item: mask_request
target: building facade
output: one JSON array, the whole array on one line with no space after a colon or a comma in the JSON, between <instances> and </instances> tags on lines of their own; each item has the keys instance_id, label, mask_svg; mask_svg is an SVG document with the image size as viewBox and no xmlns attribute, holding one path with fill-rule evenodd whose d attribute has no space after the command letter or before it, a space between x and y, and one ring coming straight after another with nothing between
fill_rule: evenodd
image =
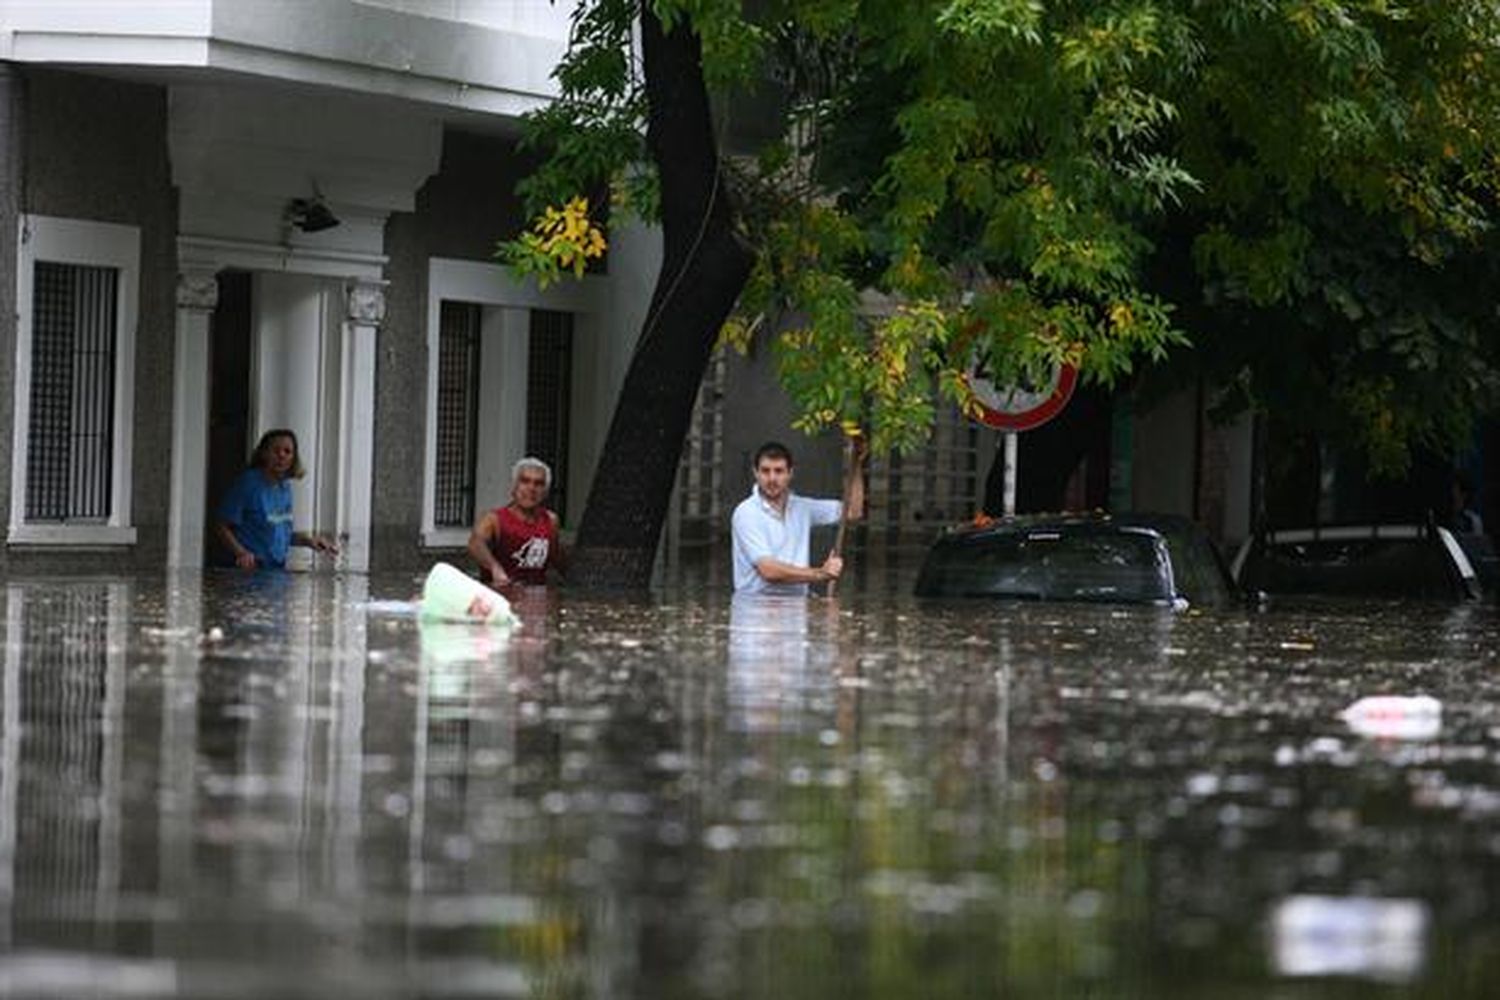
<instances>
[{"instance_id":1,"label":"building facade","mask_svg":"<svg viewBox=\"0 0 1500 1000\"><path fill-rule=\"evenodd\" d=\"M0 268L15 279L0 280L0 406L12 433L0 435L6 566L111 569L201 566L213 554L208 529L217 498L263 430L287 426L298 433L307 475L294 485L297 527L339 536L343 569L412 567L462 545L476 512L505 500L510 462L537 452L555 465L563 521L576 522L661 255L655 232L617 226L607 271L545 290L513 280L493 259L495 244L526 224L513 188L527 167L517 142L519 116L552 98L550 72L565 48L568 10L541 0L179 0L2 0L0 17Z\"/></svg>"}]
</instances>

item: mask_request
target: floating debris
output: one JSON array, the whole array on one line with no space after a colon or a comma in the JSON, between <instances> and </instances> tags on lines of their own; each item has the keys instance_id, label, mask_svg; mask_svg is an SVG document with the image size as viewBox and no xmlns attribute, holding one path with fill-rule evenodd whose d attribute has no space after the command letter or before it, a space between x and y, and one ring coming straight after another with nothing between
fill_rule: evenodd
<instances>
[{"instance_id":1,"label":"floating debris","mask_svg":"<svg viewBox=\"0 0 1500 1000\"><path fill-rule=\"evenodd\" d=\"M516 619L507 600L501 595L450 564L439 562L430 570L422 591L421 613L424 618L448 621L507 626L516 625Z\"/></svg>"},{"instance_id":2,"label":"floating debris","mask_svg":"<svg viewBox=\"0 0 1500 1000\"><path fill-rule=\"evenodd\" d=\"M1436 738L1441 731L1442 715L1442 704L1435 698L1423 695L1415 696L1382 695L1361 698L1343 711L1340 715L1356 733L1369 737L1408 740L1424 740Z\"/></svg>"},{"instance_id":3,"label":"floating debris","mask_svg":"<svg viewBox=\"0 0 1500 1000\"><path fill-rule=\"evenodd\" d=\"M1430 912L1425 904L1418 900L1338 897L1317 895L1297 895L1279 902L1272 919L1274 968L1279 975L1299 977L1350 976L1398 982L1413 980L1424 965Z\"/></svg>"}]
</instances>

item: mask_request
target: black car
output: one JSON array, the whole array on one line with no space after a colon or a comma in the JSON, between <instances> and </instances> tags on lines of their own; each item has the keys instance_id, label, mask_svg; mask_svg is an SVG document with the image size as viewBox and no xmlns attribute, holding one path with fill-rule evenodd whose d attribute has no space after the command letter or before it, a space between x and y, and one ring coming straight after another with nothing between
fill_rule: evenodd
<instances>
[{"instance_id":1,"label":"black car","mask_svg":"<svg viewBox=\"0 0 1500 1000\"><path fill-rule=\"evenodd\" d=\"M921 568L915 590L917 596L1150 604L1177 607L1228 604L1239 594L1219 553L1202 528L1184 517L1147 514L1066 513L1012 517L949 530L932 545Z\"/></svg>"},{"instance_id":2,"label":"black car","mask_svg":"<svg viewBox=\"0 0 1500 1000\"><path fill-rule=\"evenodd\" d=\"M1392 525L1346 525L1262 531L1246 540L1231 565L1234 577L1245 590L1270 594L1438 600L1466 600L1481 596L1477 573L1461 542L1447 529L1436 525L1396 524Z\"/></svg>"}]
</instances>

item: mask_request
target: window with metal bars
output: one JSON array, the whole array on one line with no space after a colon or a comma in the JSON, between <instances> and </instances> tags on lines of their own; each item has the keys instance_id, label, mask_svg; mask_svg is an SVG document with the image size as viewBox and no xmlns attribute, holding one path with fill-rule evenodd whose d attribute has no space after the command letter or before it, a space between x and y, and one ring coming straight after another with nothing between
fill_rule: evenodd
<instances>
[{"instance_id":1,"label":"window with metal bars","mask_svg":"<svg viewBox=\"0 0 1500 1000\"><path fill-rule=\"evenodd\" d=\"M526 441L526 454L541 458L553 469L553 478L547 505L562 518L567 510L567 468L573 328L573 315L566 312L535 310L531 313L528 362Z\"/></svg>"},{"instance_id":2,"label":"window with metal bars","mask_svg":"<svg viewBox=\"0 0 1500 1000\"><path fill-rule=\"evenodd\" d=\"M118 320L116 313L119 272L116 268L36 261L33 273L33 309L25 509L28 522L99 523L107 522L112 511L116 361Z\"/></svg>"},{"instance_id":3,"label":"window with metal bars","mask_svg":"<svg viewBox=\"0 0 1500 1000\"><path fill-rule=\"evenodd\" d=\"M479 397L481 306L473 303L443 301L440 306L439 330L434 521L438 527L468 527L474 520Z\"/></svg>"}]
</instances>

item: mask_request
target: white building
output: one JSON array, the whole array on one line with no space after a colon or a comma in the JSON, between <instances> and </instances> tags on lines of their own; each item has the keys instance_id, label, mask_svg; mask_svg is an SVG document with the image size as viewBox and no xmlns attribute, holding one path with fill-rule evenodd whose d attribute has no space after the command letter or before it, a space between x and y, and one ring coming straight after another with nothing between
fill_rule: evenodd
<instances>
[{"instance_id":1,"label":"white building","mask_svg":"<svg viewBox=\"0 0 1500 1000\"><path fill-rule=\"evenodd\" d=\"M492 259L493 245L526 224L512 186L525 172L515 141L519 116L550 99L550 71L563 51L570 6L542 0L0 0L0 270L16 277L0 283L0 409L13 423L0 448L11 474L1 478L8 566L202 566L212 505L264 429L296 429L309 474L296 485L297 527L342 535L347 569L408 566L464 541L475 510L504 501L509 463L526 452L554 459L564 523L576 523L661 254L653 231L616 229L607 274L541 291L514 281Z\"/></svg>"}]
</instances>

